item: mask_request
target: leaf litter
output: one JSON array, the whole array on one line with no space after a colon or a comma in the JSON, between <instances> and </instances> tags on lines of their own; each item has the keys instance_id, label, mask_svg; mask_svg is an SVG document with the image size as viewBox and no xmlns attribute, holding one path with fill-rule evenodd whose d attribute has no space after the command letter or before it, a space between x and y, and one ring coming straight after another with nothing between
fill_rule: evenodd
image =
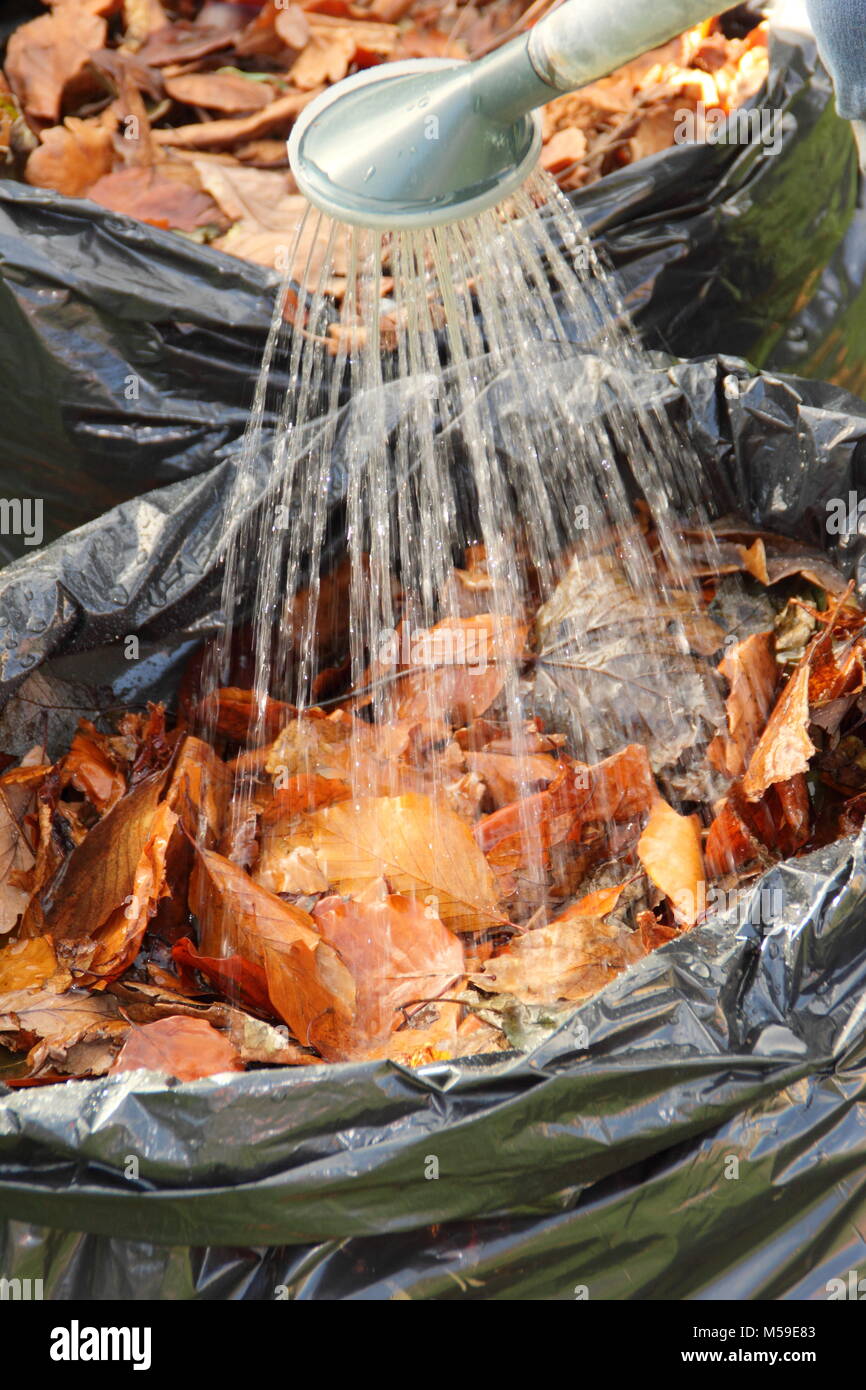
<instances>
[{"instance_id":1,"label":"leaf litter","mask_svg":"<svg viewBox=\"0 0 866 1390\"><path fill-rule=\"evenodd\" d=\"M494 623L483 553L476 546L446 579L444 602L471 591L473 614L452 619L462 640L448 646L445 620L415 637L415 665L405 644L391 673L373 656L359 689L349 688L337 626L320 643L344 678L330 705L300 710L274 699L256 722L252 692L237 684L210 693L205 706L213 741L203 741L194 663L172 718L159 706L112 721L90 710L50 756L41 742L3 757L1 775L0 1042L12 1058L1 1074L8 1085L42 1084L147 1067L184 1080L261 1066L386 1059L407 1065L533 1046L582 1002L650 952L701 924L723 892L731 902L767 865L859 829L866 817L866 614L831 563L794 551L782 577L731 558L723 522L715 535L692 533L703 584L643 599L598 555L579 572L570 567L544 606ZM515 671L530 700L520 755L502 695L505 666ZM675 622L704 636L662 662L645 632ZM674 680L683 698L675 739L654 697ZM715 790L709 803L687 789L696 768ZM573 726L584 723L595 755L577 754ZM484 664L467 632L491 638ZM763 535L765 556L785 550L786 542ZM802 615L797 646L786 642L793 615ZM580 671L559 656L577 650L587 654ZM387 694L371 706L368 690L379 682Z\"/></svg>"},{"instance_id":2,"label":"leaf litter","mask_svg":"<svg viewBox=\"0 0 866 1390\"><path fill-rule=\"evenodd\" d=\"M531 25L550 9L552 0L477 0L461 5L415 0L302 0L294 4L249 0L243 4L196 0L45 0L46 12L12 31L0 77L0 174L95 203L272 268L289 249L307 206L287 168L286 140L295 119L316 94L350 74L383 63L417 57L477 58ZM767 24L759 23L744 37L726 38L719 20L711 20L590 86L557 99L544 108L542 164L565 190L585 187L606 174L673 145L681 112L728 115L756 93L767 76ZM307 245L298 248L292 272L312 285L318 270ZM338 299L344 288L338 275L331 290Z\"/></svg>"}]
</instances>

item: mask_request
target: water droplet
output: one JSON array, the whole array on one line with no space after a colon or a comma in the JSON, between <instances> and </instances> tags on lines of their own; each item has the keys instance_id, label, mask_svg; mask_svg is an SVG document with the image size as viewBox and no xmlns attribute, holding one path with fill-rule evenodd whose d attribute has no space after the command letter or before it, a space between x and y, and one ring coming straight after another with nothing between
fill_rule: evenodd
<instances>
[{"instance_id":1,"label":"water droplet","mask_svg":"<svg viewBox=\"0 0 866 1390\"><path fill-rule=\"evenodd\" d=\"M368 182L371 178L375 176L376 170L376 165L370 165L366 171L363 177L363 181L364 183Z\"/></svg>"}]
</instances>

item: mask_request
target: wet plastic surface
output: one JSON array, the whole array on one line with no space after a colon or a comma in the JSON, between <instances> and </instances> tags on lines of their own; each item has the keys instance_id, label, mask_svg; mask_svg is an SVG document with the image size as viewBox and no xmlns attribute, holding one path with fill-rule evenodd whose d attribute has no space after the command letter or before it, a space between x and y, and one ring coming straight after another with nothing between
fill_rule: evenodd
<instances>
[{"instance_id":1,"label":"wet plastic surface","mask_svg":"<svg viewBox=\"0 0 866 1390\"><path fill-rule=\"evenodd\" d=\"M50 1298L571 1299L583 1284L594 1299L825 1297L825 1282L865 1262L866 1156L866 870L863 843L846 842L770 871L755 891L778 892L769 925L756 897L736 921L717 919L654 953L578 1011L568 1025L527 1057L410 1071L390 1064L273 1070L174 1086L147 1074L0 1093L0 1265L6 1277L43 1277ZM228 459L216 470L132 501L0 574L1 689L21 697L20 680L79 670L118 689L118 636L138 631L154 640L148 680L165 687L177 649L210 625ZM719 510L738 498L749 517L812 540L826 500L857 486L866 436L866 406L834 387L767 376L751 378L742 362L712 359L648 371L639 392L659 400L692 441ZM550 386L583 390L587 411L602 407L607 371L575 351ZM515 387L504 379L493 388L512 399Z\"/></svg>"}]
</instances>

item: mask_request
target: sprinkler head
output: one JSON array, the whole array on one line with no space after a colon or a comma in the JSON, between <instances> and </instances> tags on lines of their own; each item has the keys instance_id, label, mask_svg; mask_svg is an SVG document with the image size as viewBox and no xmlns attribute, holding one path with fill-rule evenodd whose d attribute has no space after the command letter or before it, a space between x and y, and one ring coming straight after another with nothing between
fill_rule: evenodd
<instances>
[{"instance_id":1,"label":"sprinkler head","mask_svg":"<svg viewBox=\"0 0 866 1390\"><path fill-rule=\"evenodd\" d=\"M592 81L716 12L709 0L565 0L529 31L475 62L433 59L386 64L350 77L315 99L296 122L289 144L290 164L300 189L312 203L337 220L378 229L421 228L455 221L487 209L517 189L535 165L542 139L535 109L559 95Z\"/></svg>"},{"instance_id":2,"label":"sprinkler head","mask_svg":"<svg viewBox=\"0 0 866 1390\"><path fill-rule=\"evenodd\" d=\"M486 86L478 80L490 58L474 63L448 59L420 59L384 65L349 77L315 99L296 121L289 143L290 164L300 191L319 209L342 222L385 230L423 228L459 220L493 206L521 185L536 163L541 145L540 123L535 113L514 107L513 101L485 102ZM531 71L531 84L548 99L556 94Z\"/></svg>"}]
</instances>

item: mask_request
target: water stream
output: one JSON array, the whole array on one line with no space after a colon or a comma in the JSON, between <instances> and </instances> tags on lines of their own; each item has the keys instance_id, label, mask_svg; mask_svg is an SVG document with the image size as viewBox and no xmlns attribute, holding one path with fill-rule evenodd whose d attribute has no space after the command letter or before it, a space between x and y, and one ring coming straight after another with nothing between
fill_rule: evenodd
<instances>
[{"instance_id":1,"label":"water stream","mask_svg":"<svg viewBox=\"0 0 866 1390\"><path fill-rule=\"evenodd\" d=\"M568 735L571 753L591 764L632 740L647 743L657 770L674 766L693 739L700 690L690 687L688 634L679 617L692 603L680 529L682 516L700 517L695 467L658 403L650 406L638 386L647 362L627 327L614 280L599 263L570 206L550 178L537 172L507 205L444 228L387 234L343 228L311 208L285 258L285 271L230 502L222 603L226 625L206 658L204 691L228 685L241 629L249 633L255 705L248 747L269 743L269 698L305 709L327 697L320 671L348 659L337 685L356 691L350 745L352 796L396 794L401 789L386 757L371 770L370 728L412 719L427 731L422 786L439 806L454 778L453 745L436 731L454 714L455 684L441 678L442 661L482 671L492 664L504 677L493 711L508 725L511 751L526 765L528 717L536 713ZM554 594L544 674L524 659L533 635L519 626ZM526 879L539 881L537 826L524 826ZM306 743L299 729L290 771L304 770ZM273 401L277 363L290 388Z\"/></svg>"}]
</instances>

